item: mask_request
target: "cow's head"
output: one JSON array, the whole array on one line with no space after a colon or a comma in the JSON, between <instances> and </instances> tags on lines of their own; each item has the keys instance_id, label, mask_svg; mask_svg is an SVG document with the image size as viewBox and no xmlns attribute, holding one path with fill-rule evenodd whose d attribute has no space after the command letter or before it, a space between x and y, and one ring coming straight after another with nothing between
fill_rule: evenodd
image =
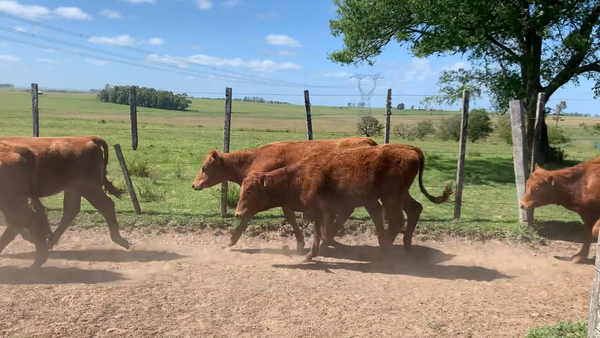
<instances>
[{"instance_id":1,"label":"cow's head","mask_svg":"<svg viewBox=\"0 0 600 338\"><path fill-rule=\"evenodd\" d=\"M191 187L195 190L200 190L211 187L224 181L221 175L223 171L221 167L222 165L222 161L216 148L214 148L208 153L203 162L202 166L195 179Z\"/></svg>"},{"instance_id":2,"label":"cow's head","mask_svg":"<svg viewBox=\"0 0 600 338\"><path fill-rule=\"evenodd\" d=\"M263 172L252 172L244 179L241 186L240 195L235 213L236 217L242 220L248 220L253 217L256 213L270 209L270 202L272 198L269 194L269 188L275 183L270 174Z\"/></svg>"},{"instance_id":3,"label":"cow's head","mask_svg":"<svg viewBox=\"0 0 600 338\"><path fill-rule=\"evenodd\" d=\"M556 194L555 181L551 171L548 171L535 164L533 172L527 181L526 186L526 190L520 202L520 207L525 210L527 210L553 203Z\"/></svg>"}]
</instances>

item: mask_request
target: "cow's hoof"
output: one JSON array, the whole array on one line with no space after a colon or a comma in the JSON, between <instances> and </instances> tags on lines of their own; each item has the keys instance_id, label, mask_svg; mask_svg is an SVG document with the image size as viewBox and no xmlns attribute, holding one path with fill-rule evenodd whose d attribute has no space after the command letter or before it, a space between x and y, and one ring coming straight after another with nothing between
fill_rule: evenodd
<instances>
[{"instance_id":1,"label":"cow's hoof","mask_svg":"<svg viewBox=\"0 0 600 338\"><path fill-rule=\"evenodd\" d=\"M586 261L586 257L584 257L579 255L575 255L571 257L571 262L575 264L584 264Z\"/></svg>"},{"instance_id":2,"label":"cow's hoof","mask_svg":"<svg viewBox=\"0 0 600 338\"><path fill-rule=\"evenodd\" d=\"M313 255L312 253L309 253L304 256L303 262L309 262L313 261L314 256Z\"/></svg>"},{"instance_id":3,"label":"cow's hoof","mask_svg":"<svg viewBox=\"0 0 600 338\"><path fill-rule=\"evenodd\" d=\"M113 242L127 250L131 249L130 248L130 243L125 239L121 237L114 237L116 238L112 238Z\"/></svg>"}]
</instances>

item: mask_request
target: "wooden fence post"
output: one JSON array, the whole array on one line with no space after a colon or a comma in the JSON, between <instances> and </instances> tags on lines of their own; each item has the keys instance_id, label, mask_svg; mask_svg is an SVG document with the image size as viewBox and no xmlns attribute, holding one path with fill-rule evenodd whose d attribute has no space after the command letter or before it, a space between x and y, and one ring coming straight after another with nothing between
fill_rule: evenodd
<instances>
[{"instance_id":1,"label":"wooden fence post","mask_svg":"<svg viewBox=\"0 0 600 338\"><path fill-rule=\"evenodd\" d=\"M305 109L306 111L307 131L308 140L313 140L312 120L311 111L311 105L309 95L309 90L304 90Z\"/></svg>"},{"instance_id":2,"label":"wooden fence post","mask_svg":"<svg viewBox=\"0 0 600 338\"><path fill-rule=\"evenodd\" d=\"M600 338L600 254L596 254L594 275L593 279L592 286L590 301L589 313L588 326L588 338ZM598 241L597 253L600 253L600 235Z\"/></svg>"},{"instance_id":3,"label":"wooden fence post","mask_svg":"<svg viewBox=\"0 0 600 338\"><path fill-rule=\"evenodd\" d=\"M137 115L137 90L136 86L130 86L129 95L130 118L131 120L131 134L132 146L133 150L136 150L138 146L138 138Z\"/></svg>"},{"instance_id":4,"label":"wooden fence post","mask_svg":"<svg viewBox=\"0 0 600 338\"><path fill-rule=\"evenodd\" d=\"M517 192L517 208L519 216L519 220L524 223L528 223L528 213L520 208L519 204L525 192L525 186L527 178L528 178L526 150L526 143L524 123L524 109L522 100L512 100L510 103L511 125L512 131L513 153L515 176Z\"/></svg>"},{"instance_id":5,"label":"wooden fence post","mask_svg":"<svg viewBox=\"0 0 600 338\"><path fill-rule=\"evenodd\" d=\"M32 111L33 125L33 137L39 137L39 112L38 89L38 84L36 83L32 83L31 86Z\"/></svg>"},{"instance_id":6,"label":"wooden fence post","mask_svg":"<svg viewBox=\"0 0 600 338\"><path fill-rule=\"evenodd\" d=\"M459 156L457 166L457 171L454 216L454 220L460 220L462 203L462 195L464 184L464 167L465 161L468 126L469 104L469 91L464 89L463 94L462 111L460 137Z\"/></svg>"},{"instance_id":7,"label":"wooden fence post","mask_svg":"<svg viewBox=\"0 0 600 338\"><path fill-rule=\"evenodd\" d=\"M232 105L232 88L228 87L227 86L225 94L225 114L224 119L223 150L224 154L229 152L230 142L231 111ZM228 181L222 183L221 196L221 217L227 217L228 202L227 204L228 194Z\"/></svg>"},{"instance_id":8,"label":"wooden fence post","mask_svg":"<svg viewBox=\"0 0 600 338\"><path fill-rule=\"evenodd\" d=\"M142 214L142 212L129 174L120 144L114 144L114 149L120 164L120 167L124 177L125 182L135 210L136 214L138 215Z\"/></svg>"},{"instance_id":9,"label":"wooden fence post","mask_svg":"<svg viewBox=\"0 0 600 338\"><path fill-rule=\"evenodd\" d=\"M386 112L385 133L385 138L384 143L389 143L390 137L390 130L391 118L392 110L391 112L392 98L392 89L388 89L387 95L386 106Z\"/></svg>"},{"instance_id":10,"label":"wooden fence post","mask_svg":"<svg viewBox=\"0 0 600 338\"><path fill-rule=\"evenodd\" d=\"M530 169L529 174L533 173L535 165L538 161L538 157L540 152L541 137L542 131L542 123L543 121L541 117L543 116L545 108L545 98L546 96L544 92L540 92L538 95L538 99L537 103L536 112L534 135L531 152L531 156ZM527 211L527 215L528 225L533 225L534 217L534 212L535 208Z\"/></svg>"}]
</instances>

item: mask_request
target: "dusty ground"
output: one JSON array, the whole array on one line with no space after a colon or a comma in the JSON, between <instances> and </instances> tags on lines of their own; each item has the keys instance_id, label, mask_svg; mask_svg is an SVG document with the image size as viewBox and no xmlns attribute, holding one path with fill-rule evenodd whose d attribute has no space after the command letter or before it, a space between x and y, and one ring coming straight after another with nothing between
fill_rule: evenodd
<instances>
[{"instance_id":1,"label":"dusty ground","mask_svg":"<svg viewBox=\"0 0 600 338\"><path fill-rule=\"evenodd\" d=\"M234 249L221 248L229 237L206 234L174 234L146 235L122 232L135 246L128 252L111 243L107 231L68 231L51 253L51 258L40 273L25 268L33 262L33 245L17 238L0 257L0 337L318 337L522 337L528 328L564 320L586 319L594 265L577 266L553 257L574 254L580 245L554 241L548 246L536 248L497 242L472 243L451 239L441 242L416 242L414 258L405 257L401 244L395 247L396 265L391 267L372 261L378 251L375 238L341 238L342 242L353 245L352 252L343 255L333 249L325 249L319 263L300 263L300 256L284 256L283 243L295 248L293 240L263 240L243 237Z\"/></svg>"}]
</instances>

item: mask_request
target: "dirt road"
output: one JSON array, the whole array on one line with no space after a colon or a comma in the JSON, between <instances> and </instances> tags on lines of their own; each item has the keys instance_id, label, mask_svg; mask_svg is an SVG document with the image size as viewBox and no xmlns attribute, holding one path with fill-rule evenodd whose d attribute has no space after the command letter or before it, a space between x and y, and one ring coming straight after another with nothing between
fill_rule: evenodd
<instances>
[{"instance_id":1,"label":"dirt road","mask_svg":"<svg viewBox=\"0 0 600 338\"><path fill-rule=\"evenodd\" d=\"M281 246L286 243L293 251L296 245L292 239L267 241L244 236L235 248L222 249L229 237L206 234L174 234L147 235L123 232L134 245L132 251L125 251L111 242L105 228L98 231L68 231L51 253L50 260L39 273L25 268L32 263L34 246L18 238L0 257L0 337L337 337L522 337L529 327L565 320L586 320L594 264L579 266L556 259L554 255L571 255L579 249L579 244L552 242L549 246L533 248L497 242L472 243L451 239L441 242L415 242L415 257L405 257L401 244L396 246L397 262L393 268L374 261L379 249L374 238L342 237L341 242L353 245L350 253L342 254L332 249L325 249L319 263L300 263L301 256L286 256Z\"/></svg>"}]
</instances>

